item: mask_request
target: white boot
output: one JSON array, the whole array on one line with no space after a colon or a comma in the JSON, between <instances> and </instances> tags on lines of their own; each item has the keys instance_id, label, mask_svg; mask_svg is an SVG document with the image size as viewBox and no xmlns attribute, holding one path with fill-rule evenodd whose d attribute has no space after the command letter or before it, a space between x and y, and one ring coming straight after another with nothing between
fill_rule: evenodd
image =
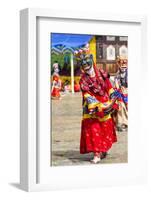
<instances>
[{"instance_id":1,"label":"white boot","mask_svg":"<svg viewBox=\"0 0 151 200\"><path fill-rule=\"evenodd\" d=\"M95 164L99 163L101 159L99 158L101 157L95 156L94 157L91 161L91 163Z\"/></svg>"}]
</instances>

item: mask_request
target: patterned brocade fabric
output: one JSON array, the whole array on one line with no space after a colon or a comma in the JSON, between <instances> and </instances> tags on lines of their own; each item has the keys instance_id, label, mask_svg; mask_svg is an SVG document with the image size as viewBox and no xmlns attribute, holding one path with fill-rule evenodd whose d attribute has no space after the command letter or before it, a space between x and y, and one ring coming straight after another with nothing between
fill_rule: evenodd
<instances>
[{"instance_id":1,"label":"patterned brocade fabric","mask_svg":"<svg viewBox=\"0 0 151 200\"><path fill-rule=\"evenodd\" d=\"M112 117L111 116L110 114L106 115L107 116L102 115L102 117L99 116L95 113L100 112L102 112L106 107L107 106L109 105L110 101L109 101L102 103L101 102L97 100L95 96L91 96L89 93L85 93L84 96L83 112L83 119L93 118L93 119L95 118L99 120L100 121L104 121Z\"/></svg>"}]
</instances>

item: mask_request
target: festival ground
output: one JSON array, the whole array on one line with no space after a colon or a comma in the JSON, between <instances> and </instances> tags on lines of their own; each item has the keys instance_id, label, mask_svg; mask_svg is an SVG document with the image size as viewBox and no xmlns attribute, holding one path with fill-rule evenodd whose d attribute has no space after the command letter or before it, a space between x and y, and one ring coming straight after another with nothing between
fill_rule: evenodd
<instances>
[{"instance_id":1,"label":"festival ground","mask_svg":"<svg viewBox=\"0 0 151 200\"><path fill-rule=\"evenodd\" d=\"M90 164L89 160L94 156L91 154L87 154L81 155L79 152L80 135L81 129L82 107L81 93L77 93L73 94L68 94L62 95L61 100L52 100L52 119L51 123L52 125L51 140L52 155L51 164L54 166L80 165L86 165ZM127 163L128 159L128 155L127 151L128 145L128 135L126 131L124 132L117 132L118 142L114 143L112 147L108 153L107 157L100 162L100 164L111 163Z\"/></svg>"}]
</instances>

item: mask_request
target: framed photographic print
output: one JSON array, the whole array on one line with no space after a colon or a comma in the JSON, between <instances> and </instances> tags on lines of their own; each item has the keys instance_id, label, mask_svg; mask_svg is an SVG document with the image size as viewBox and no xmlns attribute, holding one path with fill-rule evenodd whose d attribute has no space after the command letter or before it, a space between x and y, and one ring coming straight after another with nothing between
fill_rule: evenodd
<instances>
[{"instance_id":1,"label":"framed photographic print","mask_svg":"<svg viewBox=\"0 0 151 200\"><path fill-rule=\"evenodd\" d=\"M96 13L92 13L90 18L89 13L80 13L60 11L59 12L46 9L25 9L20 12L20 42L21 46L20 53L20 135L20 181L22 189L30 191L77 188L88 187L95 187L115 185L124 185L141 183L145 183L147 178L145 146L146 128L144 119L145 111L143 108L145 101L142 95L146 90L145 84L147 80L146 47L146 16L127 16L111 15Z\"/></svg>"}]
</instances>

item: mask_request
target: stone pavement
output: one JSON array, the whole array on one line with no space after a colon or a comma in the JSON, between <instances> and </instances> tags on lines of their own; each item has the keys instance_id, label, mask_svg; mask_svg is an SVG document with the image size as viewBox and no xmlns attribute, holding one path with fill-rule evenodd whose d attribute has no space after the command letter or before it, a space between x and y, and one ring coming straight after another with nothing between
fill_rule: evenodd
<instances>
[{"instance_id":1,"label":"stone pavement","mask_svg":"<svg viewBox=\"0 0 151 200\"><path fill-rule=\"evenodd\" d=\"M93 154L86 154L82 155L79 153L80 135L81 129L82 107L82 100L81 93L77 93L73 94L70 93L62 96L61 100L52 100L52 118L51 125L52 123L51 140L51 150L52 155L51 162L52 166L58 166L81 165L86 165L90 164L89 160L93 157ZM118 142L114 143L108 154L106 158L102 160L100 164L109 163L127 163L128 155L127 156L128 141L127 132L117 132Z\"/></svg>"}]
</instances>

